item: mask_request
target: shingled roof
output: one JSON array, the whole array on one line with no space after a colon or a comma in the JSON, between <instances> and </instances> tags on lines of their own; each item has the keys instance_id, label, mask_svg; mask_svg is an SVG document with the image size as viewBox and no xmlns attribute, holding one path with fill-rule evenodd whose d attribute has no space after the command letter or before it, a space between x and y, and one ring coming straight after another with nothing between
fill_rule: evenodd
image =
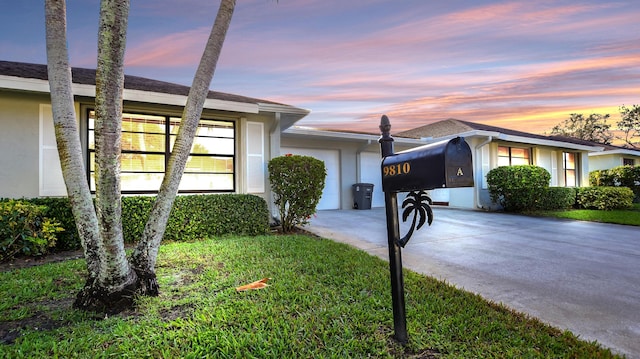
<instances>
[{"instance_id":1,"label":"shingled roof","mask_svg":"<svg viewBox=\"0 0 640 359\"><path fill-rule=\"evenodd\" d=\"M190 87L182 85L166 82L135 76L125 75L124 85L126 89L154 92L166 94L188 96ZM0 75L17 77L31 79L44 80L48 79L47 65L6 61L0 61ZM207 98L234 102L254 104L262 103L286 106L290 106L281 103L215 91L209 91ZM96 69L76 68L72 69L72 82L76 84L89 85L95 86Z\"/></svg>"},{"instance_id":2,"label":"shingled roof","mask_svg":"<svg viewBox=\"0 0 640 359\"><path fill-rule=\"evenodd\" d=\"M525 143L553 146L591 151L599 151L603 149L603 145L577 139L558 136L550 136L535 134L499 127L454 119L448 119L405 131L401 132L394 135L411 138L422 139L429 139L438 140L438 138L461 136L465 137L477 135L486 136L490 136L507 141Z\"/></svg>"},{"instance_id":3,"label":"shingled roof","mask_svg":"<svg viewBox=\"0 0 640 359\"><path fill-rule=\"evenodd\" d=\"M448 119L395 134L398 136L413 138L436 138L450 136L473 131L484 131L501 133L506 135L517 136L540 139L553 139L549 136L540 135L519 131L493 126L454 119Z\"/></svg>"}]
</instances>

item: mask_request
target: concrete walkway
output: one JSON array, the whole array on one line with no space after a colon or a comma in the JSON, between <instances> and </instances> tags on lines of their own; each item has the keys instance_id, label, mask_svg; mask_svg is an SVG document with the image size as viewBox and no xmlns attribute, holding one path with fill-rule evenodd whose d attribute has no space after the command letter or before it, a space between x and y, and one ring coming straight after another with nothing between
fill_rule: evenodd
<instances>
[{"instance_id":1,"label":"concrete walkway","mask_svg":"<svg viewBox=\"0 0 640 359\"><path fill-rule=\"evenodd\" d=\"M434 207L435 218L431 227L424 227L415 233L402 252L403 267L443 280L459 288L479 294L485 298L530 315L561 329L566 329L586 340L594 340L630 358L640 358L640 231L638 227L533 217L438 207ZM319 211L306 229L323 237L346 243L386 260L388 255L385 208L375 208L370 210L349 210ZM409 222L401 224L401 236L408 231Z\"/></svg>"}]
</instances>

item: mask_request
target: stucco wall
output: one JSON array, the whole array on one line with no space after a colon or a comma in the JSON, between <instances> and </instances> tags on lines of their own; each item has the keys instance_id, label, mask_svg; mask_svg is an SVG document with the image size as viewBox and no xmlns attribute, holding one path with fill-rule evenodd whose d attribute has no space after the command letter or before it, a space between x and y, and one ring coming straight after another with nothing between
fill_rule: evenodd
<instances>
[{"instance_id":1,"label":"stucco wall","mask_svg":"<svg viewBox=\"0 0 640 359\"><path fill-rule=\"evenodd\" d=\"M622 165L623 161L621 156L617 154L607 155L589 156L589 170L591 171L609 169Z\"/></svg>"}]
</instances>

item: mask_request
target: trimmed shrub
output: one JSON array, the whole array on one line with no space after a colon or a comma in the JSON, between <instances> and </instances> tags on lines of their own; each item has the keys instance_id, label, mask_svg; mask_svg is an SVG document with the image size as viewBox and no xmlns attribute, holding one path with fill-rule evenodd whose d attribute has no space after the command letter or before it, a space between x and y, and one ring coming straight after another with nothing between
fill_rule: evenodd
<instances>
[{"instance_id":1,"label":"trimmed shrub","mask_svg":"<svg viewBox=\"0 0 640 359\"><path fill-rule=\"evenodd\" d=\"M14 200L8 200L10 201L0 202L0 260L5 260L10 259L17 255L34 256L38 256L46 254L50 248L55 246L56 240L56 233L63 231L57 222L51 220L43 215L47 207L39 206L27 202Z\"/></svg>"},{"instance_id":2,"label":"trimmed shrub","mask_svg":"<svg viewBox=\"0 0 640 359\"><path fill-rule=\"evenodd\" d=\"M548 187L543 193L539 209L544 210L564 210L572 208L576 205L576 198L577 192L576 188L570 187Z\"/></svg>"},{"instance_id":3,"label":"trimmed shrub","mask_svg":"<svg viewBox=\"0 0 640 359\"><path fill-rule=\"evenodd\" d=\"M269 233L269 213L266 201L262 198L254 195L242 194L209 194L205 195L177 196L169 219L164 237L165 240L195 240L210 236L219 236L228 234L243 235L260 235ZM35 198L22 201L37 204L48 204L43 213L56 221L65 231L58 234L58 240L54 250L58 251L81 248L81 244L68 198ZM155 198L151 196L127 196L122 198L123 213L122 217L123 231L125 242L132 243L138 241L141 237L152 206ZM0 203L11 201L3 198Z\"/></svg>"},{"instance_id":4,"label":"trimmed shrub","mask_svg":"<svg viewBox=\"0 0 640 359\"><path fill-rule=\"evenodd\" d=\"M261 235L269 232L269 213L266 202L263 198L254 195L242 194L211 194L206 195L176 196L164 236L164 240L179 241L196 240L212 236L219 236L231 234L238 235ZM126 243L134 243L140 239L153 204L155 197L128 197L122 197L123 213L123 230Z\"/></svg>"},{"instance_id":5,"label":"trimmed shrub","mask_svg":"<svg viewBox=\"0 0 640 359\"><path fill-rule=\"evenodd\" d=\"M278 207L282 229L284 233L291 232L298 225L307 224L310 216L314 214L325 184L326 171L324 162L309 156L287 155L274 158L268 163L269 178L274 196L274 204Z\"/></svg>"},{"instance_id":6,"label":"trimmed shrub","mask_svg":"<svg viewBox=\"0 0 640 359\"><path fill-rule=\"evenodd\" d=\"M490 197L493 202L501 205L505 211L519 212L522 211L539 209L543 207L543 199L550 180L550 173L542 167L530 165L518 165L516 166L503 166L492 169L487 175L487 179Z\"/></svg>"},{"instance_id":7,"label":"trimmed shrub","mask_svg":"<svg viewBox=\"0 0 640 359\"><path fill-rule=\"evenodd\" d=\"M632 206L633 192L627 187L602 187L587 187L579 188L577 194L577 203L580 207L588 209L608 210L629 208Z\"/></svg>"},{"instance_id":8,"label":"trimmed shrub","mask_svg":"<svg viewBox=\"0 0 640 359\"><path fill-rule=\"evenodd\" d=\"M637 203L640 202L640 165L638 166L620 166L607 170L599 170L590 172L589 177L591 187L592 186L604 186L627 187L633 191L634 195L633 201Z\"/></svg>"},{"instance_id":9,"label":"trimmed shrub","mask_svg":"<svg viewBox=\"0 0 640 359\"><path fill-rule=\"evenodd\" d=\"M269 213L266 202L263 198L254 195L242 194L220 194L218 195L203 195L181 196L176 198L169 220L164 238L166 240L193 240L213 236L218 236L230 234L239 235L261 235L269 232Z\"/></svg>"}]
</instances>

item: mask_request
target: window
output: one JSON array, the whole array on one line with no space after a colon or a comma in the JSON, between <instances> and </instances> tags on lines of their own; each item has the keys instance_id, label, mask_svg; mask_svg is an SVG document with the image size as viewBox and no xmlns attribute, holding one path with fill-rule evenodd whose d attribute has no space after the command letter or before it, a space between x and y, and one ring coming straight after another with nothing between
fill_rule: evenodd
<instances>
[{"instance_id":1,"label":"window","mask_svg":"<svg viewBox=\"0 0 640 359\"><path fill-rule=\"evenodd\" d=\"M530 159L530 150L527 148L510 147L504 146L498 146L498 166L526 165L531 164Z\"/></svg>"},{"instance_id":2,"label":"window","mask_svg":"<svg viewBox=\"0 0 640 359\"><path fill-rule=\"evenodd\" d=\"M634 166L634 162L635 162L633 158L623 158L623 165L626 166Z\"/></svg>"},{"instance_id":3,"label":"window","mask_svg":"<svg viewBox=\"0 0 640 359\"><path fill-rule=\"evenodd\" d=\"M121 190L125 193L146 193L157 192L162 181L167 163L179 129L180 118L155 115L124 113L122 125ZM179 187L180 192L234 192L235 134L234 122L229 121L201 119L197 129L192 148ZM91 110L88 117L89 176L91 189L95 192L95 112Z\"/></svg>"},{"instance_id":4,"label":"window","mask_svg":"<svg viewBox=\"0 0 640 359\"><path fill-rule=\"evenodd\" d=\"M572 153L564 152L563 155L563 159L565 178L565 187L577 187L577 176L576 153Z\"/></svg>"}]
</instances>

